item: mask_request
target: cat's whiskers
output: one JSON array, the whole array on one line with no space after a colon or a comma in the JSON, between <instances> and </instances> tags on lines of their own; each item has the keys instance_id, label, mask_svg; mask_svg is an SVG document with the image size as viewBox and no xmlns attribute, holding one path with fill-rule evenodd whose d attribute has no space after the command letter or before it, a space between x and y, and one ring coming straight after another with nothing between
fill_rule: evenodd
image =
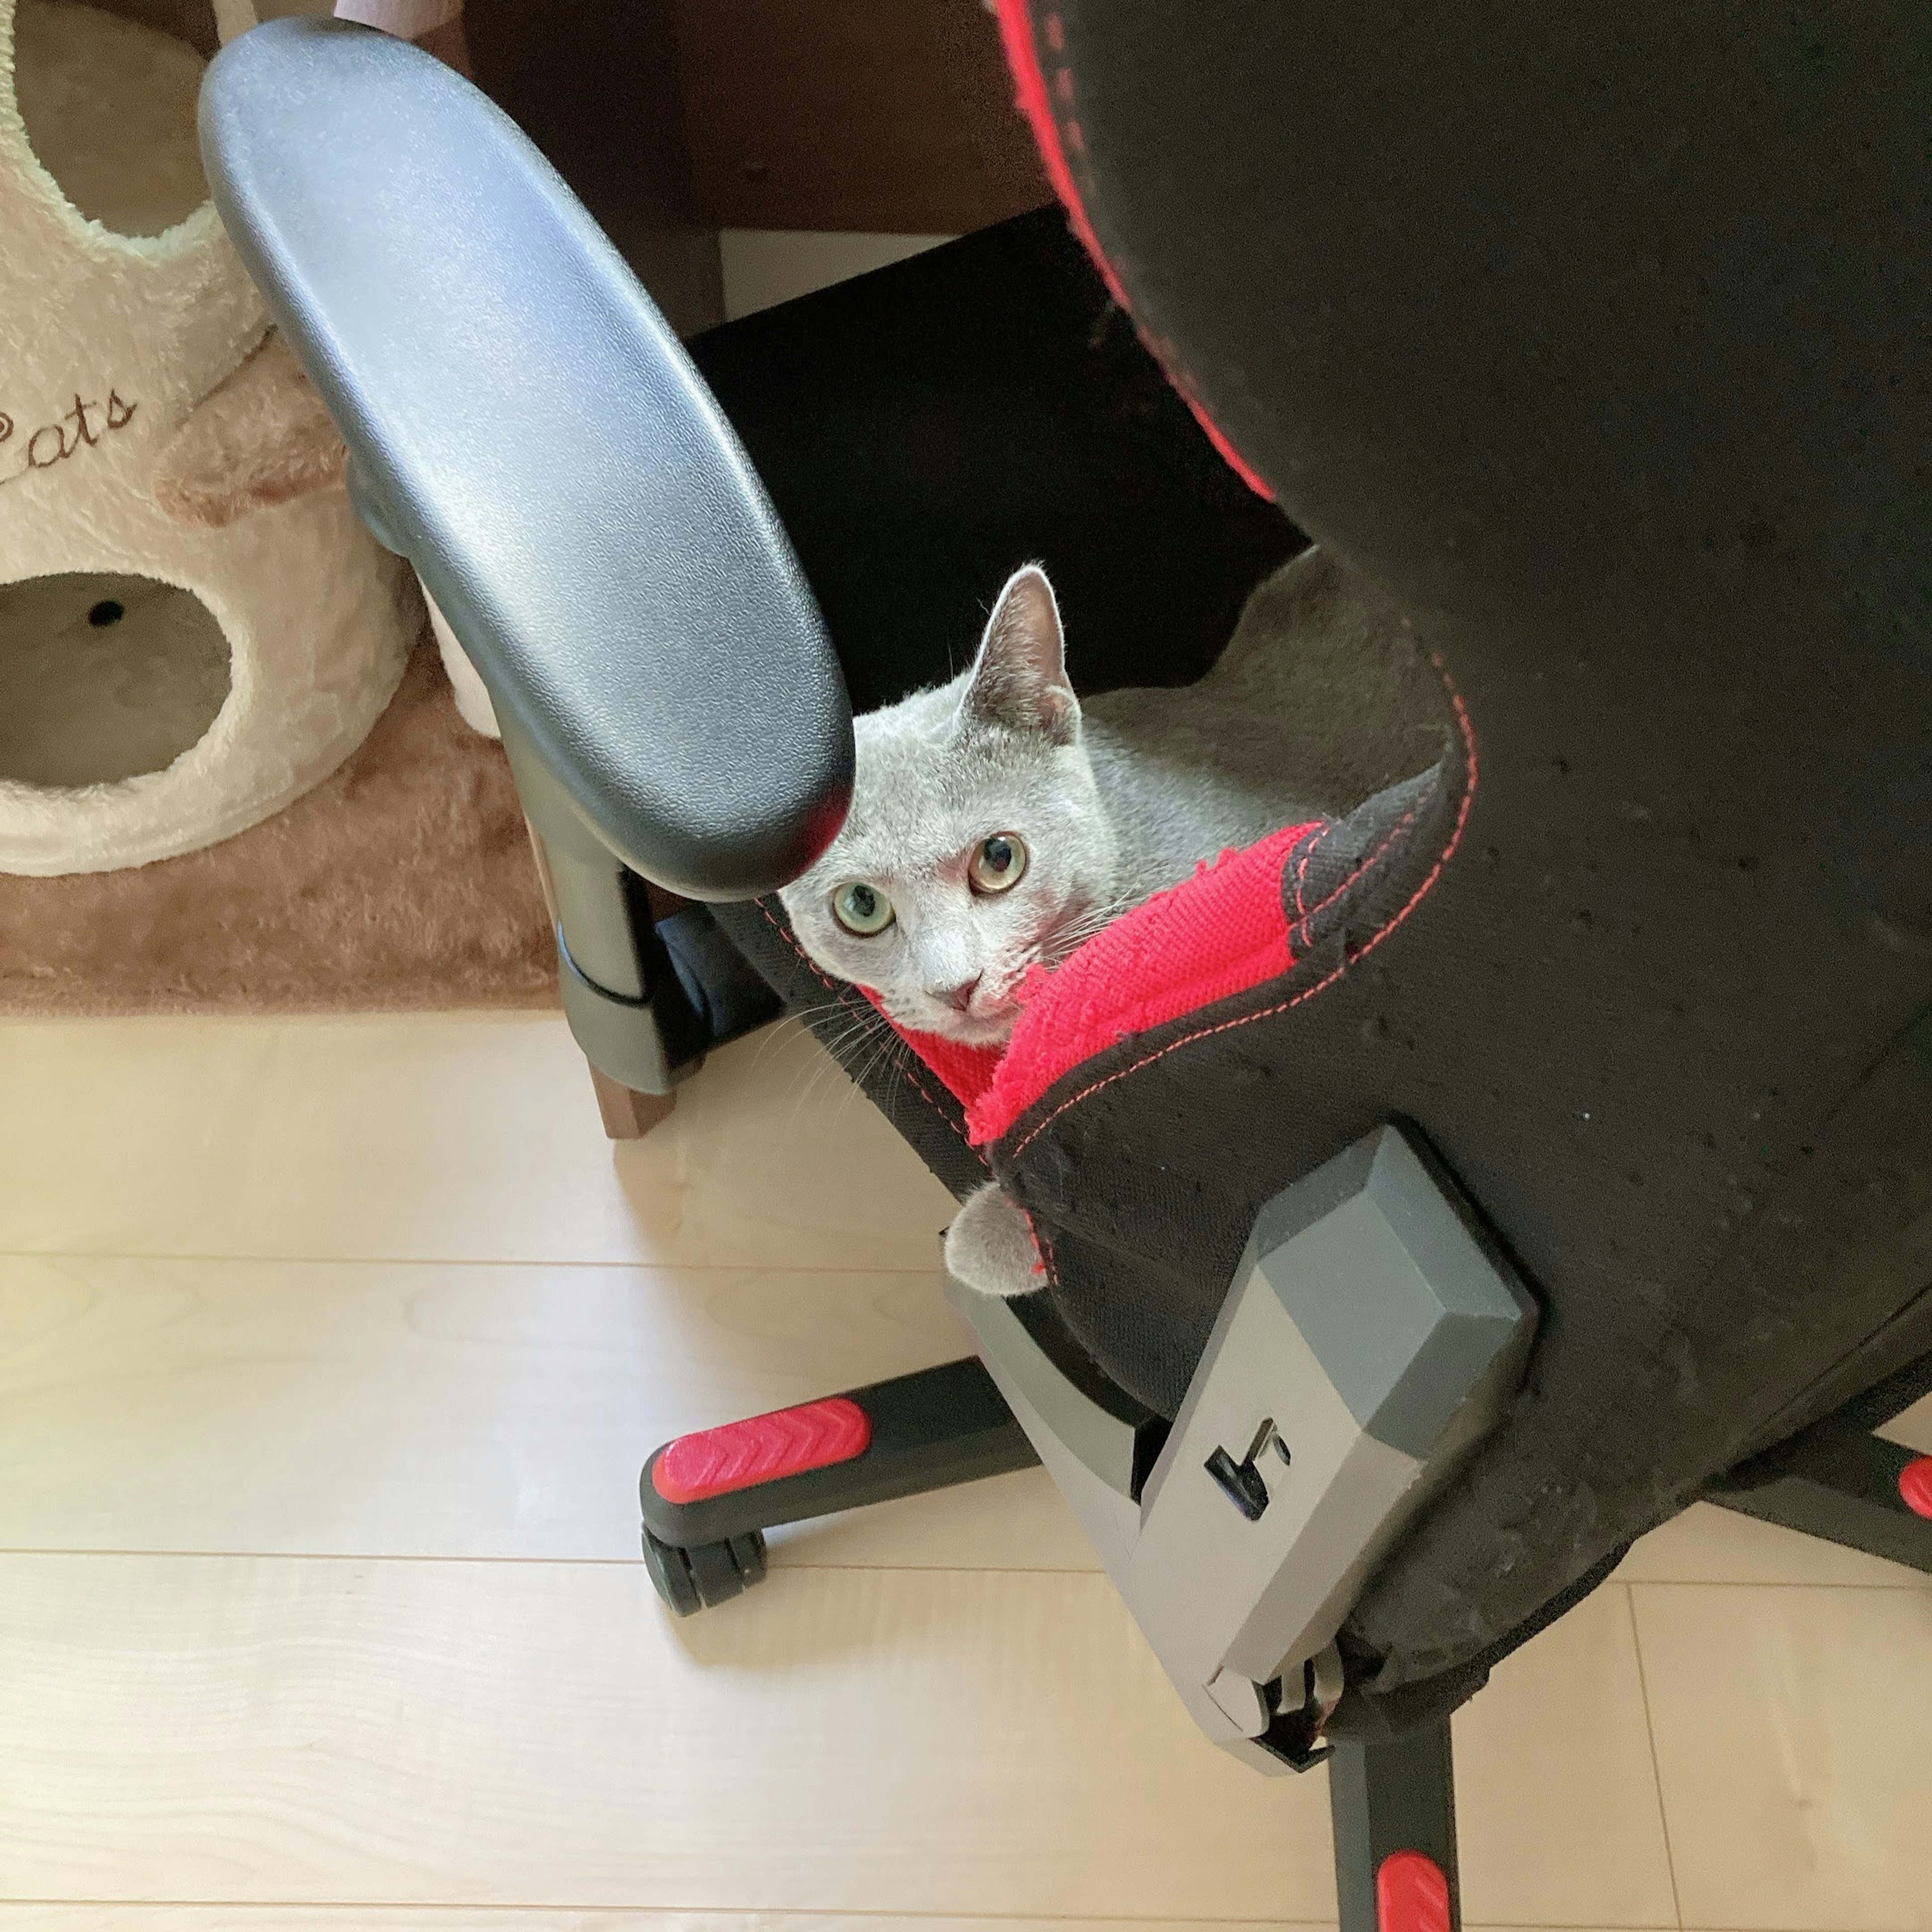
<instances>
[{"instance_id":1,"label":"cat's whiskers","mask_svg":"<svg viewBox=\"0 0 1932 1932\"><path fill-rule=\"evenodd\" d=\"M805 1088L822 1069L825 1056L822 1050L825 1041L813 1023L829 1026L832 1038L838 1037L847 1028L827 1022L825 1016L849 1012L848 1002L836 998L798 1010L784 1016L772 1030L772 1039L766 1044L785 1050L800 1041L808 1044L808 1052L794 1074L793 1087ZM761 1047L760 1058L762 1060L765 1048Z\"/></svg>"},{"instance_id":2,"label":"cat's whiskers","mask_svg":"<svg viewBox=\"0 0 1932 1932\"><path fill-rule=\"evenodd\" d=\"M842 1062L830 1052L817 1054L802 1071L794 1083L790 1123L795 1126L807 1106L813 1103L820 1091L836 1075L844 1070Z\"/></svg>"},{"instance_id":3,"label":"cat's whiskers","mask_svg":"<svg viewBox=\"0 0 1932 1932\"><path fill-rule=\"evenodd\" d=\"M905 1057L911 1049L881 1016L874 1016L879 1021L878 1029L862 1061L844 1066L852 1086L839 1105L841 1112L855 1094L869 1091L870 1084L882 1069L886 1076L881 1091L873 1096L878 1104L890 1110L906 1073Z\"/></svg>"},{"instance_id":4,"label":"cat's whiskers","mask_svg":"<svg viewBox=\"0 0 1932 1932\"><path fill-rule=\"evenodd\" d=\"M844 999L828 1002L813 1012L840 1008L847 1016L844 1023L813 1034L824 1052L808 1068L794 1108L794 1120L835 1068L844 1073L856 1087L862 1086L882 1054L891 1054L902 1045L884 1018L869 1002Z\"/></svg>"},{"instance_id":5,"label":"cat's whiskers","mask_svg":"<svg viewBox=\"0 0 1932 1932\"><path fill-rule=\"evenodd\" d=\"M875 1015L854 1013L843 1024L816 1036L826 1059L849 1071L851 1065L871 1044L882 1023Z\"/></svg>"},{"instance_id":6,"label":"cat's whiskers","mask_svg":"<svg viewBox=\"0 0 1932 1932\"><path fill-rule=\"evenodd\" d=\"M800 1070L806 1078L820 1072L826 1058L836 1058L839 1049L861 1029L863 1023L855 1016L850 1018L820 1023L820 1028L807 1028L803 1036L817 1051L810 1053Z\"/></svg>"},{"instance_id":7,"label":"cat's whiskers","mask_svg":"<svg viewBox=\"0 0 1932 1932\"><path fill-rule=\"evenodd\" d=\"M787 1012L765 1030L752 1060L754 1070L761 1068L772 1052L788 1051L802 1039L813 1038L810 1023L814 1017L845 1007L845 1000L833 999Z\"/></svg>"},{"instance_id":8,"label":"cat's whiskers","mask_svg":"<svg viewBox=\"0 0 1932 1932\"><path fill-rule=\"evenodd\" d=\"M1042 934L1032 949L1034 958L1051 970L1061 964L1089 940L1096 937L1130 909L1130 902L1122 898L1089 905Z\"/></svg>"},{"instance_id":9,"label":"cat's whiskers","mask_svg":"<svg viewBox=\"0 0 1932 1932\"><path fill-rule=\"evenodd\" d=\"M856 1069L849 1070L852 1084L846 1095L842 1097L841 1110L849 1106L854 1096L869 1091L871 1082L883 1068L888 1074L896 1075L902 1070L898 1056L903 1044L889 1029L873 1043L868 1057ZM890 1086L895 1083L888 1083L888 1093L880 1096L880 1105L888 1105Z\"/></svg>"}]
</instances>

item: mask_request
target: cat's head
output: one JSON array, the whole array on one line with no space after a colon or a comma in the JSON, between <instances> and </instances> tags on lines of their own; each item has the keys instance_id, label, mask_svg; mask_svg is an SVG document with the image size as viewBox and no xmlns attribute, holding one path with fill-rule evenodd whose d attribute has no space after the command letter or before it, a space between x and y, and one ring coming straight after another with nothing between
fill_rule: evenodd
<instances>
[{"instance_id":1,"label":"cat's head","mask_svg":"<svg viewBox=\"0 0 1932 1932\"><path fill-rule=\"evenodd\" d=\"M1062 632L1054 595L1042 570L1028 565L1007 580L988 623L972 668L957 679L856 720L856 761L853 805L838 836L809 872L781 893L800 944L826 972L872 989L890 1016L906 1027L980 1046L1005 1041L1018 1017L1017 988L1033 964L1056 964L1106 913L1114 891L1118 852L1082 740L1080 707L1064 672Z\"/></svg>"}]
</instances>

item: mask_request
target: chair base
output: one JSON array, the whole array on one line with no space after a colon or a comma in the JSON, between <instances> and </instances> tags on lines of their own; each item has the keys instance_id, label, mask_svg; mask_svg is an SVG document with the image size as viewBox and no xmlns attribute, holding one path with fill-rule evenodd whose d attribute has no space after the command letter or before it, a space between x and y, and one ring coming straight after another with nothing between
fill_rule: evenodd
<instances>
[{"instance_id":1,"label":"chair base","mask_svg":"<svg viewBox=\"0 0 1932 1932\"><path fill-rule=\"evenodd\" d=\"M1335 1850L1340 1932L1459 1932L1461 1925L1454 1790L1453 1752L1448 1719L1384 1738L1339 1740L1329 1760L1329 1790Z\"/></svg>"},{"instance_id":2,"label":"chair base","mask_svg":"<svg viewBox=\"0 0 1932 1932\"><path fill-rule=\"evenodd\" d=\"M668 1444L652 1456L641 1480L646 1565L665 1604L682 1616L739 1594L764 1576L764 1528L1027 1467L1039 1459L980 1362L969 1358ZM1461 1932L1450 1719L1438 1715L1410 1730L1335 1738L1328 1749L1340 1932ZM1917 1456L1871 1432L1932 1390L1932 1355L1887 1379L1806 1430L1712 1482L1705 1493L1710 1502L1932 1574L1932 1457ZM762 1428L782 1438L770 1476L679 1504L662 1493L656 1474L680 1444L714 1444L726 1461L747 1450L738 1432ZM844 1402L862 1412L868 1427L856 1450L852 1433L826 1448L817 1414Z\"/></svg>"},{"instance_id":3,"label":"chair base","mask_svg":"<svg viewBox=\"0 0 1932 1932\"><path fill-rule=\"evenodd\" d=\"M655 1452L641 1474L640 1492L646 1564L662 1600L680 1616L740 1594L764 1576L763 1532L780 1526L968 1482L1034 1465L1039 1458L980 1361L969 1358L678 1439Z\"/></svg>"}]
</instances>

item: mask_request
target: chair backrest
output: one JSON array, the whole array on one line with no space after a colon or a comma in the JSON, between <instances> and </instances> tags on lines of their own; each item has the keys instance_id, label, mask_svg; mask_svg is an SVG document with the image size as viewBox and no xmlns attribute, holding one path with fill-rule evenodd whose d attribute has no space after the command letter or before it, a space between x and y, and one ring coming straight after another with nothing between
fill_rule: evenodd
<instances>
[{"instance_id":1,"label":"chair backrest","mask_svg":"<svg viewBox=\"0 0 1932 1932\"><path fill-rule=\"evenodd\" d=\"M1932 564L1927 544L1932 179L1922 105L1932 82L1932 21L1909 3L1804 14L1682 2L1628 8L1216 4L1184 12L1118 0L1004 4L1009 45L1058 179L1148 340L1239 456L1311 532L1398 598L1456 682L1472 728L1467 824L1415 844L1394 898L1324 937L1300 988L1273 986L1102 1054L1052 1088L988 1151L1053 1242L1060 1303L1128 1387L1171 1408L1255 1209L1275 1190L1391 1117L1418 1121L1521 1262L1549 1310L1532 1378L1509 1424L1373 1582L1351 1628L1389 1684L1444 1670L1508 1637L1721 1468L1932 1343Z\"/></svg>"}]
</instances>

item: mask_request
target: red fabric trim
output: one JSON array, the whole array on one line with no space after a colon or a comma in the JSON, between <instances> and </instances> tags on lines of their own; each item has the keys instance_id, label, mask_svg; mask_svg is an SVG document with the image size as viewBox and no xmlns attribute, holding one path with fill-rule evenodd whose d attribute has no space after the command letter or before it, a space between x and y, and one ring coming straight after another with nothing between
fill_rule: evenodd
<instances>
[{"instance_id":1,"label":"red fabric trim","mask_svg":"<svg viewBox=\"0 0 1932 1932\"><path fill-rule=\"evenodd\" d=\"M1030 124L1054 190L1065 207L1073 231L1092 257L1112 298L1125 310L1132 311L1124 289L1094 233L1069 164L1036 48L1027 0L997 0L997 12L1004 50L1017 87L1017 103ZM1049 43L1057 53L1064 45L1064 33L1058 14L1048 14L1046 25ZM1056 74L1066 105L1072 106L1073 81L1070 70L1062 65Z\"/></svg>"},{"instance_id":2,"label":"red fabric trim","mask_svg":"<svg viewBox=\"0 0 1932 1932\"><path fill-rule=\"evenodd\" d=\"M1132 318L1134 312L1122 278L1103 250L1091 224L1067 156L1068 149L1084 155L1086 146L1083 128L1075 114L1076 82L1070 67L1057 58L1051 95L1033 28L1028 0L995 0L1002 40L1017 88L1017 102L1031 126L1052 184L1068 214L1070 224L1096 265L1113 299ZM1270 503L1276 500L1274 490L1238 452L1208 413L1187 374L1180 367L1173 345L1142 328L1138 332L1219 454L1256 494ZM1048 12L1042 22L1048 46L1056 58L1064 54L1064 30L1058 14ZM1056 96L1065 119L1054 106Z\"/></svg>"},{"instance_id":3,"label":"red fabric trim","mask_svg":"<svg viewBox=\"0 0 1932 1932\"><path fill-rule=\"evenodd\" d=\"M1311 1000L1340 981L1359 960L1380 945L1408 919L1435 886L1461 844L1476 795L1479 773L1477 743L1466 705L1438 652L1431 659L1448 688L1465 749L1466 780L1450 833L1435 863L1401 909L1321 980L1283 1001L1184 1035L1114 1073L1083 1088L1046 1116L1010 1150L1010 1158L1016 1161L1033 1141L1067 1112L1105 1088L1191 1045L1242 1026L1277 1016ZM1315 910L1331 904L1390 851L1396 836L1393 834ZM1305 926L1312 913L1298 922L1297 930ZM1397 834L1410 822L1406 818Z\"/></svg>"},{"instance_id":4,"label":"red fabric trim","mask_svg":"<svg viewBox=\"0 0 1932 1932\"><path fill-rule=\"evenodd\" d=\"M1281 890L1282 872L1299 844L1319 835L1318 824L1305 824L1276 832L1245 850L1229 852L1180 886L1157 896L1103 929L1053 972L1037 980L1006 1052L986 1089L967 1106L968 1138L976 1146L995 1141L1055 1082L1086 1060L1130 1037L1287 973L1294 963Z\"/></svg>"},{"instance_id":5,"label":"red fabric trim","mask_svg":"<svg viewBox=\"0 0 1932 1932\"><path fill-rule=\"evenodd\" d=\"M997 1139L1056 1082L1088 1058L1129 1037L1283 974L1294 965L1291 929L1282 898L1282 874L1292 859L1318 841L1326 826L1314 822L1282 830L1199 868L1192 878L1136 908L1082 945L1055 971L1036 973L1022 993L1024 1010L1006 1048L971 1046L888 1023L966 1108L969 1141L976 1148ZM877 994L860 988L877 1007Z\"/></svg>"},{"instance_id":6,"label":"red fabric trim","mask_svg":"<svg viewBox=\"0 0 1932 1932\"><path fill-rule=\"evenodd\" d=\"M1276 500L1275 492L1239 452L1209 413L1192 387L1191 380L1174 365L1171 346L1148 337L1143 330L1142 337L1160 362L1171 383L1184 401L1216 452L1256 495L1271 503Z\"/></svg>"}]
</instances>

